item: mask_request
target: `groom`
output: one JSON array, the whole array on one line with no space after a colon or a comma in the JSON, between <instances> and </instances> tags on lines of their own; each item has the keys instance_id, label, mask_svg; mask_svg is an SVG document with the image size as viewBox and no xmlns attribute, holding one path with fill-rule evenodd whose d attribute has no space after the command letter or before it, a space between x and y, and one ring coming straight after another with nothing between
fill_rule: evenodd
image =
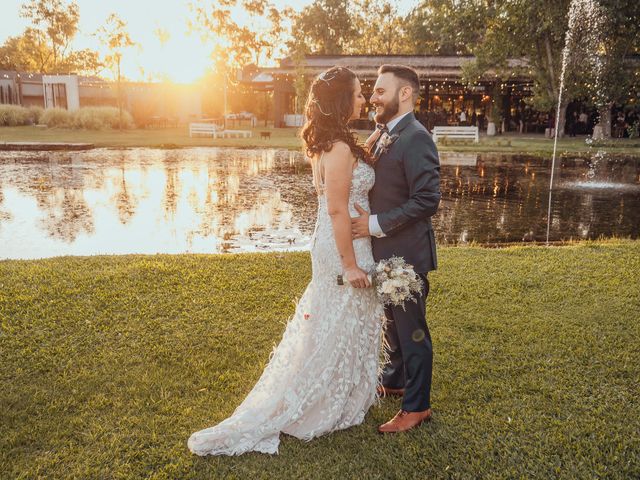
<instances>
[{"instance_id":1,"label":"groom","mask_svg":"<svg viewBox=\"0 0 640 480\"><path fill-rule=\"evenodd\" d=\"M379 427L380 433L394 433L408 430L430 419L432 414L430 399L432 372L432 341L426 322L425 304L429 289L427 273L437 268L435 239L431 219L437 210L441 196L438 153L429 133L416 119L413 113L420 87L417 73L410 67L398 65L382 65L378 71L378 77L370 101L376 108L377 131L367 140L375 159L376 182L370 193L371 216L358 205L359 217L352 219L352 231L354 238L372 236L373 255L376 261L399 255L412 266L424 282L423 292L417 296L417 303L408 300L403 306L386 307L387 327L385 336L390 348L390 359L382 375L382 394L403 396L402 408L394 418Z\"/></svg>"}]
</instances>

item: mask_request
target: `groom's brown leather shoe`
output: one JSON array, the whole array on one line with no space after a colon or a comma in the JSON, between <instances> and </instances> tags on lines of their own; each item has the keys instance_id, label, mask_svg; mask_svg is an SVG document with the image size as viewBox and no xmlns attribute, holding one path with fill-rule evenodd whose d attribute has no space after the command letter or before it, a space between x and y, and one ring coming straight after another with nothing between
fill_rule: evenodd
<instances>
[{"instance_id":1,"label":"groom's brown leather shoe","mask_svg":"<svg viewBox=\"0 0 640 480\"><path fill-rule=\"evenodd\" d=\"M395 396L400 397L404 395L404 390L403 388L397 389L387 387L379 385L378 384L377 391L378 395L382 397L391 396Z\"/></svg>"},{"instance_id":2,"label":"groom's brown leather shoe","mask_svg":"<svg viewBox=\"0 0 640 480\"><path fill-rule=\"evenodd\" d=\"M381 433L396 433L406 431L418 426L430 420L432 416L432 409L428 409L421 412L408 412L404 410L400 410L393 419L379 427L378 430Z\"/></svg>"}]
</instances>

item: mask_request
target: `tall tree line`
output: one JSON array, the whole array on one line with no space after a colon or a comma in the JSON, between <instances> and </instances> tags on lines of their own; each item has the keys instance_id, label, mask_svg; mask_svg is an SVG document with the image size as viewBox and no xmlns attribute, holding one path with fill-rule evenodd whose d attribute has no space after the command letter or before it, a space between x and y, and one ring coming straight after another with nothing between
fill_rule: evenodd
<instances>
[{"instance_id":1,"label":"tall tree line","mask_svg":"<svg viewBox=\"0 0 640 480\"><path fill-rule=\"evenodd\" d=\"M499 81L506 80L515 70L506 61L511 58L524 58L529 64L522 70L533 79L533 95L527 100L538 110L555 110L559 97L563 52L566 40L571 0L511 0L507 2L495 0L423 0L408 14L401 16L392 3L382 0L317 0L294 16L290 51L318 54L376 54L471 55L475 57L464 65L464 81L471 83L478 81L490 70L497 73ZM637 0L581 0L582 8L580 15L587 16L585 9L596 9L597 25L583 22L576 30L567 64L566 79L558 128L562 132L567 105L573 100L579 99L598 108L606 135L610 132L610 113L612 105L633 102L640 92L640 4ZM593 28L600 30L594 35Z\"/></svg>"}]
</instances>

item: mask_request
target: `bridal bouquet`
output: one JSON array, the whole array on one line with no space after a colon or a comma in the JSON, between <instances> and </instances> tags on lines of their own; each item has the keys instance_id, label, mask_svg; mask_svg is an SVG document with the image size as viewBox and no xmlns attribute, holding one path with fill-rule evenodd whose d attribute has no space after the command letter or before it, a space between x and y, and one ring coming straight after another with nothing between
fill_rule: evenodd
<instances>
[{"instance_id":1,"label":"bridal bouquet","mask_svg":"<svg viewBox=\"0 0 640 480\"><path fill-rule=\"evenodd\" d=\"M417 301L414 295L420 292L422 288L422 280L415 272L412 265L406 263L402 257L393 256L389 259L380 261L372 272L368 274L371 284L375 288L379 299L385 305L404 306L404 302L408 300ZM343 276L339 274L338 279L338 285L344 285Z\"/></svg>"}]
</instances>

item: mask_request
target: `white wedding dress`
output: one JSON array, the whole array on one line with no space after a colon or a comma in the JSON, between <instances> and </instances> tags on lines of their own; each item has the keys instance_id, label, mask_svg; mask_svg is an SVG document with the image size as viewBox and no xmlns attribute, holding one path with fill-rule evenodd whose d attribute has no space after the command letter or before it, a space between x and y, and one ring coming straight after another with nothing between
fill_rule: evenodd
<instances>
[{"instance_id":1,"label":"white wedding dress","mask_svg":"<svg viewBox=\"0 0 640 480\"><path fill-rule=\"evenodd\" d=\"M312 279L299 301L293 316L289 321L280 343L274 350L262 375L252 390L231 416L217 425L192 434L188 441L188 448L197 455L237 455L251 451L274 454L278 452L280 431L304 440L362 423L366 413L376 400L376 388L379 372L386 357L382 348L382 330L384 314L373 288L357 289L349 285L339 286L335 280L342 269L324 194L320 195L317 219L311 247ZM353 206L356 202L368 211L368 192L373 186L375 175L373 168L359 160L353 172L348 208L352 216L358 215ZM374 268L370 238L355 239L353 243L358 266L367 272Z\"/></svg>"}]
</instances>

